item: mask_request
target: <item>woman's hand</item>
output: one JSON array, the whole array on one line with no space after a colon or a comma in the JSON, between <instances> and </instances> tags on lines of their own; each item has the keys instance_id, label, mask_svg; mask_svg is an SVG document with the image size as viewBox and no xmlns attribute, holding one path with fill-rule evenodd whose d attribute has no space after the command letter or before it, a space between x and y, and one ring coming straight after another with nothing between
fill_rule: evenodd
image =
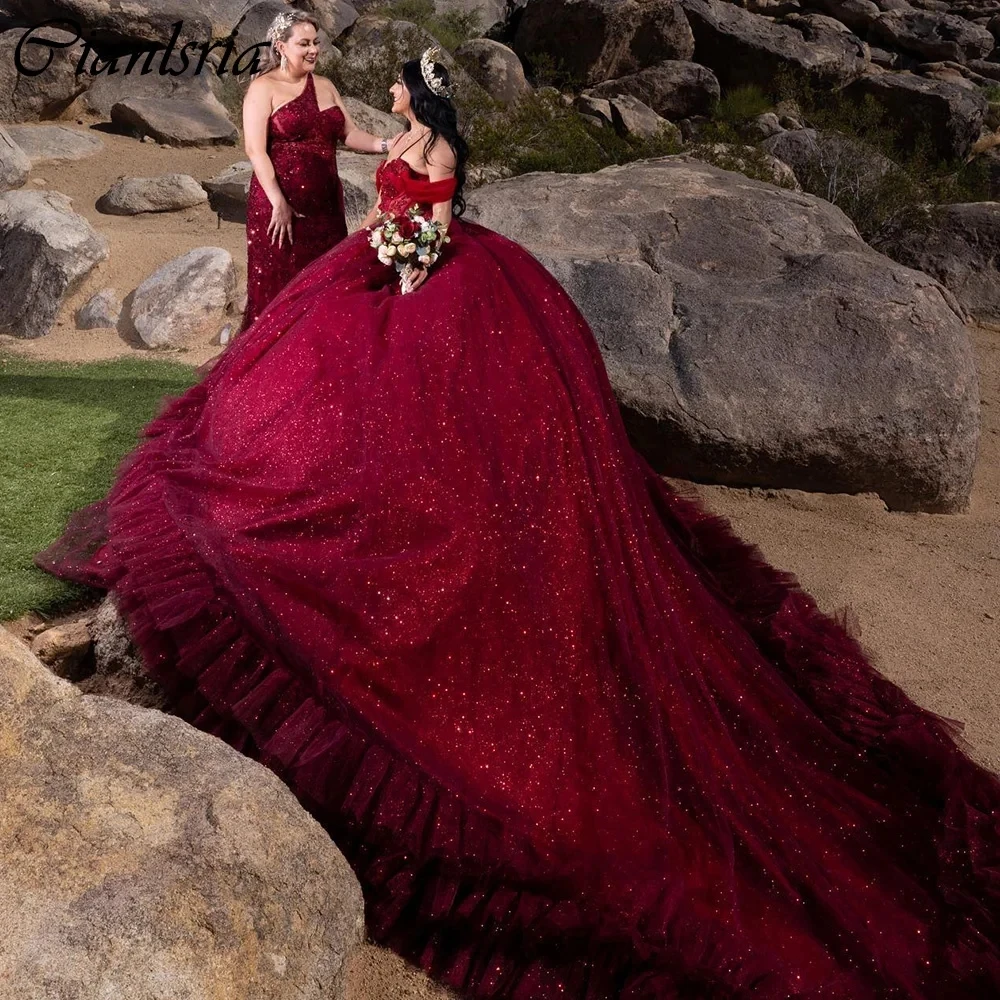
<instances>
[{"instance_id":1,"label":"woman's hand","mask_svg":"<svg viewBox=\"0 0 1000 1000\"><path fill-rule=\"evenodd\" d=\"M401 275L401 282L402 290L404 294L415 291L427 280L428 272L427 268L408 265Z\"/></svg>"},{"instance_id":2,"label":"woman's hand","mask_svg":"<svg viewBox=\"0 0 1000 1000\"><path fill-rule=\"evenodd\" d=\"M293 245L292 220L294 216L302 217L302 213L294 212L287 200L282 198L273 205L271 217L267 230L268 236L272 243L277 242L279 249L283 247L284 240L287 239L289 245Z\"/></svg>"}]
</instances>

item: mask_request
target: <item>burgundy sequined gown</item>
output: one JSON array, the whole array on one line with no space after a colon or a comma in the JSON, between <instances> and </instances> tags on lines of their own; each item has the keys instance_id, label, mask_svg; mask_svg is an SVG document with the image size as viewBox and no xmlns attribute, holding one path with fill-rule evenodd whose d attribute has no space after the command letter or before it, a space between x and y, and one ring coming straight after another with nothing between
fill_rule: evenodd
<instances>
[{"instance_id":1,"label":"burgundy sequined gown","mask_svg":"<svg viewBox=\"0 0 1000 1000\"><path fill-rule=\"evenodd\" d=\"M273 208L256 175L252 176L247 199L247 304L241 328L247 329L281 289L307 265L347 236L343 190L337 171L336 144L344 139L345 117L337 106L319 110L313 75L308 73L303 93L275 110L268 122L268 151L281 189L293 210L303 214L292 219L293 243L285 241L282 247L272 242L267 232Z\"/></svg>"},{"instance_id":2,"label":"burgundy sequined gown","mask_svg":"<svg viewBox=\"0 0 1000 1000\"><path fill-rule=\"evenodd\" d=\"M854 640L796 585L697 503L674 492L630 446L593 335L567 295L529 253L496 233L458 220L442 259L419 292L404 296L361 233L345 240L296 278L200 384L167 406L123 468L107 501L82 512L40 563L66 576L113 589L152 674L174 693L178 713L273 767L331 832L364 884L369 932L470 997L527 1000L791 1000L970 1000L1000 996L1000 849L998 780L959 751L948 722L920 708L873 669ZM451 196L396 159L379 170L383 205L392 209Z\"/></svg>"}]
</instances>

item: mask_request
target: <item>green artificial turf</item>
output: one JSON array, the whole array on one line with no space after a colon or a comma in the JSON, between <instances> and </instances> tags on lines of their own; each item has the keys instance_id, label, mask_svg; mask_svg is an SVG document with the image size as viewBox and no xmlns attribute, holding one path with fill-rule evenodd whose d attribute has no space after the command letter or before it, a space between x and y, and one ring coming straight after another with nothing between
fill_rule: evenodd
<instances>
[{"instance_id":1,"label":"green artificial turf","mask_svg":"<svg viewBox=\"0 0 1000 1000\"><path fill-rule=\"evenodd\" d=\"M9 620L33 609L47 614L83 595L83 590L64 583L33 567L32 556L57 538L71 512L105 495L119 461L136 444L141 427L157 412L163 397L180 394L197 380L192 368L177 363L130 358L83 364L32 361L0 353L0 620Z\"/></svg>"}]
</instances>

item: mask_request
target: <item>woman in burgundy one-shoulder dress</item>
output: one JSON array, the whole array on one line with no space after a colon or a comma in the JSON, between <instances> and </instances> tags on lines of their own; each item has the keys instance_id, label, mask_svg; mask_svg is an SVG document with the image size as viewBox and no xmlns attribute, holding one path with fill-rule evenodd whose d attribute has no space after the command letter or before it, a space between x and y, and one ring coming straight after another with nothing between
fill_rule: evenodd
<instances>
[{"instance_id":1,"label":"woman in burgundy one-shoulder dress","mask_svg":"<svg viewBox=\"0 0 1000 1000\"><path fill-rule=\"evenodd\" d=\"M316 22L305 12L291 10L277 15L267 34L272 44L268 57L272 62L251 85L244 103L244 129L248 154L254 167L247 198L247 303L241 329L248 328L285 285L305 267L347 236L343 189L337 170L337 144L364 152L387 152L388 141L356 128L333 84L313 73L320 51Z\"/></svg>"},{"instance_id":2,"label":"woman in burgundy one-shoulder dress","mask_svg":"<svg viewBox=\"0 0 1000 1000\"><path fill-rule=\"evenodd\" d=\"M536 259L502 235L458 219L438 263L401 286L359 231L298 275L201 383L168 406L124 465L108 499L77 515L64 537L38 560L51 571L112 590L149 670L172 692L178 713L273 767L329 830L361 879L370 934L478 1000L996 1000L1000 995L1000 783L957 747L950 724L919 706L874 669L853 637L721 520L672 490L631 447L594 337L572 301ZM448 100L426 88L446 73L407 63L396 91L412 105L411 136L377 172L382 210L398 217L414 205L445 218L460 204L463 150ZM444 123L456 166L448 177L428 151L431 121Z\"/></svg>"}]
</instances>

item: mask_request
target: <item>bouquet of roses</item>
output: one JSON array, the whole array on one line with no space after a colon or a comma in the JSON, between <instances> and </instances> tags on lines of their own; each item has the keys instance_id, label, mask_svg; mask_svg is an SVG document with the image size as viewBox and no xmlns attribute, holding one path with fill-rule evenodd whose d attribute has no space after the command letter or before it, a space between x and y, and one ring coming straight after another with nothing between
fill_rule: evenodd
<instances>
[{"instance_id":1,"label":"bouquet of roses","mask_svg":"<svg viewBox=\"0 0 1000 1000\"><path fill-rule=\"evenodd\" d=\"M415 267L428 268L437 261L444 243L450 242L446 227L422 215L418 207L414 205L403 215L384 218L370 229L369 245L377 250L379 260L386 265L394 265L401 278L401 288L404 293L409 291L408 277Z\"/></svg>"}]
</instances>

